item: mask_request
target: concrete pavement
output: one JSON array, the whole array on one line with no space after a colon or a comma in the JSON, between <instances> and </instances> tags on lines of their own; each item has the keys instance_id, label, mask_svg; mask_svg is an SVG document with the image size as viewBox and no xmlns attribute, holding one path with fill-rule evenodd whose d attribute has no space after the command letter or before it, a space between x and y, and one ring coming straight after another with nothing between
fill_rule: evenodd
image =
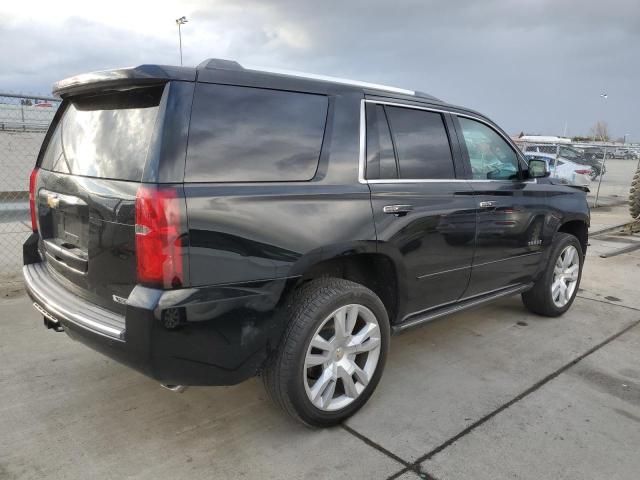
<instances>
[{"instance_id":1,"label":"concrete pavement","mask_svg":"<svg viewBox=\"0 0 640 480\"><path fill-rule=\"evenodd\" d=\"M585 479L589 478L624 479L637 479L640 471L638 448L640 441L640 369L638 365L638 353L640 349L640 328L636 326L623 335L582 360L540 388L487 422L451 446L422 464L422 468L437 478L474 479L482 478L559 479Z\"/></svg>"},{"instance_id":2,"label":"concrete pavement","mask_svg":"<svg viewBox=\"0 0 640 480\"><path fill-rule=\"evenodd\" d=\"M637 364L640 341L640 256L633 253L607 259L598 257L608 244L592 239L580 294L572 309L562 318L546 319L527 313L516 296L486 307L445 318L393 338L387 368L376 393L364 409L340 428L313 431L289 420L270 403L258 380L226 388L193 388L182 394L170 393L144 377L59 334L43 329L41 319L24 296L0 300L0 479L54 478L58 479L259 478L392 478L479 479L636 478L640 467L640 373Z\"/></svg>"}]
</instances>

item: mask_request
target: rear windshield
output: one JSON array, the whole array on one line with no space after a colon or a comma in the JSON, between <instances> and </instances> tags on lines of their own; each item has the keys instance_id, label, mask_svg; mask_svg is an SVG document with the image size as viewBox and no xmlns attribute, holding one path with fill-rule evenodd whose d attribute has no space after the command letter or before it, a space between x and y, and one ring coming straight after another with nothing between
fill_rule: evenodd
<instances>
[{"instance_id":1,"label":"rear windshield","mask_svg":"<svg viewBox=\"0 0 640 480\"><path fill-rule=\"evenodd\" d=\"M163 87L155 87L74 99L68 104L49 142L40 167L57 172L92 177L134 181L141 181L158 110Z\"/></svg>"}]
</instances>

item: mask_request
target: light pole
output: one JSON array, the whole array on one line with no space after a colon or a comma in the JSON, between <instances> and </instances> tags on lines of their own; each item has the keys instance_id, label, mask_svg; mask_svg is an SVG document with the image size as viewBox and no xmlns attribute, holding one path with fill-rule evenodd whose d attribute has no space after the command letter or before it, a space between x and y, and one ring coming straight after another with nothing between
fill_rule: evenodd
<instances>
[{"instance_id":1,"label":"light pole","mask_svg":"<svg viewBox=\"0 0 640 480\"><path fill-rule=\"evenodd\" d=\"M188 22L188 21L185 16L183 16L175 20L176 23L178 27L179 35L179 40L180 60L180 64L182 67L183 63L182 49L181 32L181 25L183 25Z\"/></svg>"},{"instance_id":2,"label":"light pole","mask_svg":"<svg viewBox=\"0 0 640 480\"><path fill-rule=\"evenodd\" d=\"M603 148L603 154L602 161L600 167L600 173L599 180L594 203L594 208L598 208L598 202L600 189L604 173L605 163L606 163L607 149L606 144ZM608 97L608 93L603 93L599 95L605 102L606 106L606 101ZM604 144L604 127L602 132L601 130L601 139Z\"/></svg>"},{"instance_id":3,"label":"light pole","mask_svg":"<svg viewBox=\"0 0 640 480\"><path fill-rule=\"evenodd\" d=\"M627 143L626 140L629 135L630 137L630 133L625 133L624 135L624 139L623 144L626 144Z\"/></svg>"},{"instance_id":4,"label":"light pole","mask_svg":"<svg viewBox=\"0 0 640 480\"><path fill-rule=\"evenodd\" d=\"M607 93L604 93L600 94L600 96L605 102L604 104L606 105L606 100L608 99L608 95ZM605 141L604 135L604 131L601 131L600 133L602 143L603 142ZM604 119L603 120L604 122Z\"/></svg>"}]
</instances>

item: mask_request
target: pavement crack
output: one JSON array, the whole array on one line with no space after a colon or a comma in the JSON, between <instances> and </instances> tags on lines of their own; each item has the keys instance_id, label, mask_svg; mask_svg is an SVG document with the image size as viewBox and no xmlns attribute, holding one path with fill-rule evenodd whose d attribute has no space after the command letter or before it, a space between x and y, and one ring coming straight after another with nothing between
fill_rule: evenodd
<instances>
[{"instance_id":1,"label":"pavement crack","mask_svg":"<svg viewBox=\"0 0 640 480\"><path fill-rule=\"evenodd\" d=\"M402 465L407 468L411 467L411 463L405 460L393 453L359 432L350 427L345 424L341 424L342 429L364 442L366 444L382 453L387 456L391 458Z\"/></svg>"},{"instance_id":2,"label":"pavement crack","mask_svg":"<svg viewBox=\"0 0 640 480\"><path fill-rule=\"evenodd\" d=\"M580 295L576 295L576 297L582 299L615 306L624 308L640 312L640 308L633 307L629 306L619 303L611 301L608 301L587 297Z\"/></svg>"},{"instance_id":3,"label":"pavement crack","mask_svg":"<svg viewBox=\"0 0 640 480\"><path fill-rule=\"evenodd\" d=\"M543 378L507 402L487 414L438 446L417 459L406 469L415 471L420 469L420 464L425 461L430 459L454 443L508 408L537 390L579 362L630 330L640 324L640 320L636 320L619 331L606 338L606 339L592 347L585 352Z\"/></svg>"},{"instance_id":4,"label":"pavement crack","mask_svg":"<svg viewBox=\"0 0 640 480\"><path fill-rule=\"evenodd\" d=\"M403 475L408 472L412 472L421 478L425 480L438 480L437 478L427 473L420 468L411 468L405 467L407 468L402 469L386 479L387 480L395 480L399 478Z\"/></svg>"},{"instance_id":5,"label":"pavement crack","mask_svg":"<svg viewBox=\"0 0 640 480\"><path fill-rule=\"evenodd\" d=\"M343 423L341 426L343 430L359 439L369 446L373 448L401 464L405 467L389 477L387 480L393 480L398 478L409 471L413 472L421 478L427 480L437 480L436 478L422 470L418 462L414 462L412 463L405 460L380 445L364 435Z\"/></svg>"}]
</instances>

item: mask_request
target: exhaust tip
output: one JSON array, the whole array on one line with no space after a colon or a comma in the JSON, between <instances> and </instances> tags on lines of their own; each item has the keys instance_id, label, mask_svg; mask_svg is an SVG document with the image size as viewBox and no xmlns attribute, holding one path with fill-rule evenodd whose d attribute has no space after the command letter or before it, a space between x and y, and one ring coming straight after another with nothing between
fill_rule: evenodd
<instances>
[{"instance_id":1,"label":"exhaust tip","mask_svg":"<svg viewBox=\"0 0 640 480\"><path fill-rule=\"evenodd\" d=\"M183 393L188 387L189 386L181 385L161 384L162 387L176 393Z\"/></svg>"}]
</instances>

